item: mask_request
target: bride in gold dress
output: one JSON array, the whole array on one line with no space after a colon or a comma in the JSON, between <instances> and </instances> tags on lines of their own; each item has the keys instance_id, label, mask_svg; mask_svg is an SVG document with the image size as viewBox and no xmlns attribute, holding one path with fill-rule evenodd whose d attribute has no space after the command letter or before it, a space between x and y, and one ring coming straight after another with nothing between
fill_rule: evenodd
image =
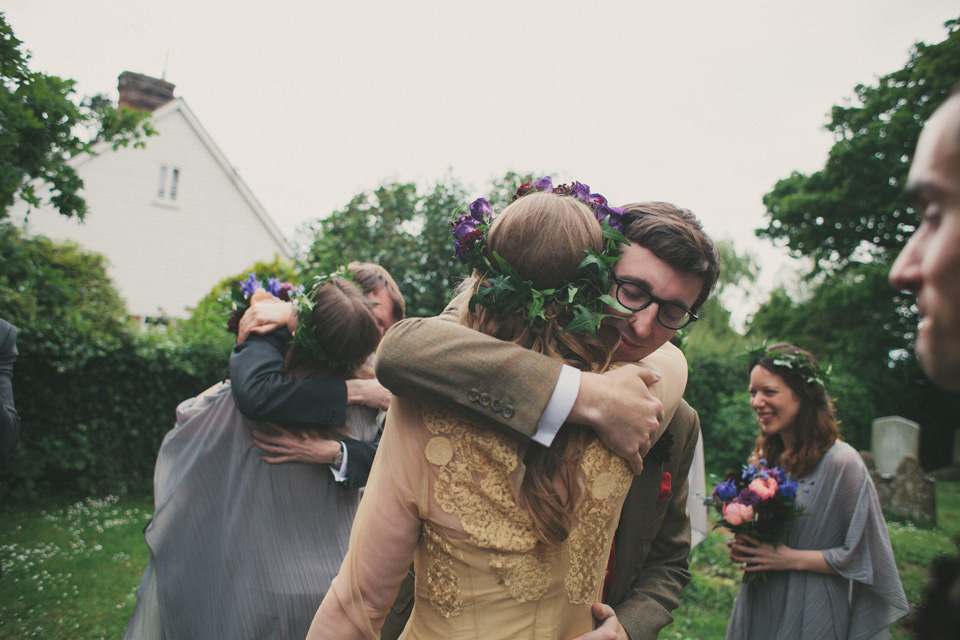
<instances>
[{"instance_id":1,"label":"bride in gold dress","mask_svg":"<svg viewBox=\"0 0 960 640\"><path fill-rule=\"evenodd\" d=\"M456 413L416 398L393 398L376 459L352 529L349 551L311 626L308 639L376 638L412 560L416 573L415 605L401 638L573 638L593 629L592 603L599 601L604 572L623 501L633 476L628 464L605 447L590 429L566 423L550 448L523 442L479 425ZM491 221L489 205L480 199L454 224L459 253L474 271L459 289L459 323L503 340L512 341L586 371L601 372L609 368L620 335L602 322L612 283L610 266L619 256L615 241L626 242L611 223L620 220L596 193L584 202L577 185L522 195ZM644 362L664 374L654 390L666 404L678 402L683 384L668 382L685 363L681 357L653 355Z\"/></svg>"}]
</instances>

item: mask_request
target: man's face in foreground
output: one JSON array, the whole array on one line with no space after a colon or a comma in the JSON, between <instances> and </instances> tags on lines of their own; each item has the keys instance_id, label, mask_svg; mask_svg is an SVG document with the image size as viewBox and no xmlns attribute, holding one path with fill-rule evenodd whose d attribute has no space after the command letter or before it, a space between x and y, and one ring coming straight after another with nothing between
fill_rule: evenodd
<instances>
[{"instance_id":1,"label":"man's face in foreground","mask_svg":"<svg viewBox=\"0 0 960 640\"><path fill-rule=\"evenodd\" d=\"M891 284L896 288L916 293L920 319L916 342L916 352L921 365L932 381L947 390L960 391L960 96L953 96L931 117L921 134L908 178L907 193L921 217L921 223L895 262L890 274Z\"/></svg>"}]
</instances>

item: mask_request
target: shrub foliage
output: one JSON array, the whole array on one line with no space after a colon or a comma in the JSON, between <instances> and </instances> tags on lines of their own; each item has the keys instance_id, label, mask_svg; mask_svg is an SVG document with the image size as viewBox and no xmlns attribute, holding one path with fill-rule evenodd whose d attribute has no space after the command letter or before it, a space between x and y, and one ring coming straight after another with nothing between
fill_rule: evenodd
<instances>
[{"instance_id":1,"label":"shrub foliage","mask_svg":"<svg viewBox=\"0 0 960 640\"><path fill-rule=\"evenodd\" d=\"M22 421L21 440L13 459L0 472L0 494L25 500L52 493L81 496L150 489L156 452L165 433L173 426L177 403L198 393L225 375L230 343L203 331L188 339L172 331L145 333L127 326L124 304L106 275L102 256L85 252L73 244L55 242L43 237L26 238L10 225L0 224L0 315L19 328L18 347L20 354L14 369L15 402Z\"/></svg>"}]
</instances>

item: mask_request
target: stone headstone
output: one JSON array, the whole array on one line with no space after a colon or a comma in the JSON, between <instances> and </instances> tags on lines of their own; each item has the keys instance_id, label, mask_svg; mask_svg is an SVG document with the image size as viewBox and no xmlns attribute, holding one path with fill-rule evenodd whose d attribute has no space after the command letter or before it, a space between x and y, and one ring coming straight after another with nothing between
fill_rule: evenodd
<instances>
[{"instance_id":1,"label":"stone headstone","mask_svg":"<svg viewBox=\"0 0 960 640\"><path fill-rule=\"evenodd\" d=\"M900 463L905 455L917 456L918 452L919 434L920 427L916 422L897 416L890 416L875 419L872 424L872 435L871 446L877 473L884 477L891 477L895 474Z\"/></svg>"},{"instance_id":2,"label":"stone headstone","mask_svg":"<svg viewBox=\"0 0 960 640\"><path fill-rule=\"evenodd\" d=\"M870 452L863 451L861 455L870 473L875 486L880 504L887 518L898 520L908 520L924 526L936 526L936 511L935 481L923 472L915 455L906 455L899 464L895 475L888 477L881 476L874 467L874 459Z\"/></svg>"}]
</instances>

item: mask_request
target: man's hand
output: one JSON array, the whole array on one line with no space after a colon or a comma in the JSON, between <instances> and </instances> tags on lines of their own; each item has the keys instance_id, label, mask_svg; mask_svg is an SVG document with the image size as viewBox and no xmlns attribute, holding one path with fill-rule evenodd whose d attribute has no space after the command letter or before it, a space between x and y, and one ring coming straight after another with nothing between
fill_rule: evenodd
<instances>
[{"instance_id":1,"label":"man's hand","mask_svg":"<svg viewBox=\"0 0 960 640\"><path fill-rule=\"evenodd\" d=\"M375 378L368 379L350 379L346 380L347 393L347 404L358 404L374 408L380 410L385 410L389 407L391 395L390 391L385 387Z\"/></svg>"},{"instance_id":2,"label":"man's hand","mask_svg":"<svg viewBox=\"0 0 960 640\"><path fill-rule=\"evenodd\" d=\"M266 334L285 326L292 332L295 330L297 317L290 303L281 301L273 296L268 298L259 299L246 310L241 318L239 325L237 345L243 343L251 333Z\"/></svg>"},{"instance_id":3,"label":"man's hand","mask_svg":"<svg viewBox=\"0 0 960 640\"><path fill-rule=\"evenodd\" d=\"M273 464L289 462L296 462L320 464L330 464L340 449L339 441L326 438L309 431L298 436L280 427L273 425L280 435L271 435L256 430L252 430L255 445L268 454L261 458L266 462Z\"/></svg>"},{"instance_id":4,"label":"man's hand","mask_svg":"<svg viewBox=\"0 0 960 640\"><path fill-rule=\"evenodd\" d=\"M661 378L659 373L632 363L603 374L582 373L579 392L569 416L569 421L590 426L607 447L628 461L634 473L639 475L643 468L642 456L650 449L650 439L660 427L659 422L663 415L663 405L647 388Z\"/></svg>"},{"instance_id":5,"label":"man's hand","mask_svg":"<svg viewBox=\"0 0 960 640\"><path fill-rule=\"evenodd\" d=\"M619 622L613 609L608 605L601 603L594 603L592 606L592 613L594 617L598 622L598 626L592 631L577 637L573 640L630 640L624 628Z\"/></svg>"}]
</instances>

